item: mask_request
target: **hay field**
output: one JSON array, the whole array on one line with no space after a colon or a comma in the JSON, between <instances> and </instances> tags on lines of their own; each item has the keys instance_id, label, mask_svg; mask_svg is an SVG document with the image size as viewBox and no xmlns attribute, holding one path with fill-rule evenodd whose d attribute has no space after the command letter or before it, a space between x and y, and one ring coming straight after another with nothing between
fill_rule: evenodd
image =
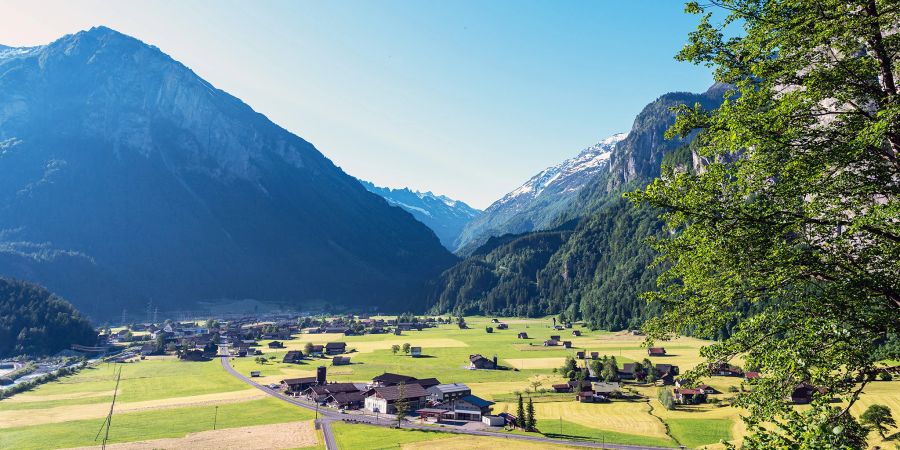
<instances>
[{"instance_id":1,"label":"hay field","mask_svg":"<svg viewBox=\"0 0 900 450\"><path fill-rule=\"evenodd\" d=\"M112 450L172 450L189 448L195 450L241 449L246 450L293 449L318 446L320 442L312 421L242 427L192 433L180 438L168 438L139 441L109 445L106 447ZM97 449L95 446L77 448L77 450Z\"/></svg>"}]
</instances>

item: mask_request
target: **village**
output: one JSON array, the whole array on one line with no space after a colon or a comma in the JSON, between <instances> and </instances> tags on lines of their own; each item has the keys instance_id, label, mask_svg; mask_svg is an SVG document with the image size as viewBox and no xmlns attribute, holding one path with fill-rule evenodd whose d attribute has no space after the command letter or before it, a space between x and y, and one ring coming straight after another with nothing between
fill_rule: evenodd
<instances>
[{"instance_id":1,"label":"village","mask_svg":"<svg viewBox=\"0 0 900 450\"><path fill-rule=\"evenodd\" d=\"M184 361L203 361L219 356L235 358L252 358L258 363L265 364L274 357L270 353L284 351L279 357L282 364L328 364L317 366L315 376L282 379L275 383L267 383L269 388L322 407L349 413L396 416L399 404L402 418L414 418L424 422L461 425L471 428L492 427L515 428L521 423L513 412L492 412L494 402L476 396L466 384L452 380L446 384L435 377L421 378L395 373L385 372L368 380L328 381L328 367L352 365L352 354L345 341L306 341L301 349L286 349L286 343L298 337L382 335L397 336L443 325L454 325L461 329L469 329L464 318L399 316L395 318L348 314L331 318L306 316L250 317L220 322L214 319L206 321L202 326L195 322L151 324L134 324L101 337L101 342L129 345L122 352L107 359L113 362L125 362L155 354L169 353ZM551 369L567 381L550 385L554 394L570 394L572 401L583 403L604 403L618 400L631 401L642 398L628 386L657 386L658 395L665 406L702 404L722 392L707 384L679 379L680 366L667 363L653 363L650 358L666 360L667 352L664 347L649 347L643 361L627 362L619 367L614 356L574 348L572 339L581 337L585 331L580 324L559 323L552 317L551 331L558 331L536 345L575 351L566 356L562 367ZM726 363L708 367L709 376L742 379L740 390L747 389L760 374ZM499 364L498 357L474 353L460 363L468 369L482 371L519 370ZM817 388L804 383L797 386L788 400L796 404L808 404ZM391 351L417 358L423 357L423 347L405 343L392 345ZM487 334L508 330L509 325L493 317L484 329ZM527 331L516 333L516 339L526 341L530 339ZM262 371L254 370L246 374L253 378L260 377ZM145 339L135 341L135 332L142 333ZM633 330L627 334L642 336L641 331Z\"/></svg>"},{"instance_id":2,"label":"village","mask_svg":"<svg viewBox=\"0 0 900 450\"><path fill-rule=\"evenodd\" d=\"M529 436L560 441L613 442L647 447L708 446L742 436L740 409L729 407L740 393L750 391L762 374L739 366L741 360L708 366L698 351L710 342L686 337L645 347L643 334L635 329L615 332L593 330L581 323L558 322L556 318L444 317L291 314L286 313L120 324L101 327L97 346L72 348L57 356L72 366L59 376L32 378L25 390L7 395L14 403L0 402L0 416L9 422L31 420L17 406L17 398L42 405L41 391L78 394L64 408L82 408L95 401L76 390L82 385L114 395L117 372L133 375L121 381L126 396L116 404L116 411L144 398L176 405L206 404L221 389L248 397L247 385L273 398L253 418L274 424L295 417L324 418L347 426L333 426L334 438L345 443L374 432L371 425L402 430L430 429L468 433ZM808 383L799 383L785 402L801 405L826 392ZM242 414L228 409L225 397L197 410L197 414L222 419ZM894 382L874 384L882 398L892 395ZM27 366L30 361L5 361L8 373ZM700 365L706 374L697 380L686 376ZM48 413L58 407L51 400L46 418L58 417ZM54 383L60 376L67 380L65 384ZM152 392L134 399L135 392ZM102 414L101 403L93 414Z\"/></svg>"}]
</instances>

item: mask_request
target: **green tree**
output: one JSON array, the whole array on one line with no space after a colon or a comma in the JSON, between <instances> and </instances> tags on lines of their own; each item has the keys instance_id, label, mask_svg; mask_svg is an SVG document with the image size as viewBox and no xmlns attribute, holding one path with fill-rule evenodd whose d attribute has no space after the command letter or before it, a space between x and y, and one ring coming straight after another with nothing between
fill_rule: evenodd
<instances>
[{"instance_id":1,"label":"green tree","mask_svg":"<svg viewBox=\"0 0 900 450\"><path fill-rule=\"evenodd\" d=\"M666 268L648 299L662 308L663 315L645 325L650 340L669 338L685 330L709 338L726 325L740 321L730 337L701 351L709 363L726 362L738 355L765 374L750 392L738 396L734 404L749 408L749 429L763 441L779 432L761 426L765 421L792 427L799 425L784 418L810 421L808 429L827 430L845 418L877 366L877 345L900 329L900 221L900 96L895 78L900 47L900 8L891 0L714 0L711 7L725 12L720 25L707 7L690 1L686 11L700 15L699 25L677 58L715 68L715 80L732 87L718 109L682 108L668 137L696 135L693 158L704 163L688 171L665 166L660 177L642 191L628 194L633 201L662 209L669 234L650 242L659 255L655 265ZM831 395L818 398L812 414L797 414L783 401L791 389L802 381L827 389ZM824 406L830 396L840 397L846 405L836 415ZM743 320L748 304L756 313ZM862 379L855 385L844 379Z\"/></svg>"},{"instance_id":2,"label":"green tree","mask_svg":"<svg viewBox=\"0 0 900 450\"><path fill-rule=\"evenodd\" d=\"M394 355L395 355L399 352L401 348L399 345L395 344L391 346L391 350Z\"/></svg>"},{"instance_id":3,"label":"green tree","mask_svg":"<svg viewBox=\"0 0 900 450\"><path fill-rule=\"evenodd\" d=\"M536 425L537 421L535 417L535 413L532 399L529 396L526 413L527 417L526 422L526 431L536 431Z\"/></svg>"},{"instance_id":4,"label":"green tree","mask_svg":"<svg viewBox=\"0 0 900 450\"><path fill-rule=\"evenodd\" d=\"M405 396L406 392L406 387L404 383L398 384L399 398L394 404L396 411L395 413L397 421L397 427L399 428L403 419L409 414L410 410L410 406L408 401Z\"/></svg>"},{"instance_id":5,"label":"green tree","mask_svg":"<svg viewBox=\"0 0 900 450\"><path fill-rule=\"evenodd\" d=\"M518 395L517 411L516 416L516 425L522 429L526 429L526 418L524 404L522 396Z\"/></svg>"},{"instance_id":6,"label":"green tree","mask_svg":"<svg viewBox=\"0 0 900 450\"><path fill-rule=\"evenodd\" d=\"M657 379L657 375L656 371L655 366L649 358L645 358L642 363L646 373L646 377L645 381L648 383L655 383Z\"/></svg>"},{"instance_id":7,"label":"green tree","mask_svg":"<svg viewBox=\"0 0 900 450\"><path fill-rule=\"evenodd\" d=\"M670 410L674 410L676 407L675 400L671 390L667 388L663 387L658 389L657 394L658 398L660 402L666 409Z\"/></svg>"},{"instance_id":8,"label":"green tree","mask_svg":"<svg viewBox=\"0 0 900 450\"><path fill-rule=\"evenodd\" d=\"M616 381L619 379L618 374L619 370L617 364L616 357L610 357L603 362L603 367L601 371L600 376L603 380L608 382L612 381Z\"/></svg>"},{"instance_id":9,"label":"green tree","mask_svg":"<svg viewBox=\"0 0 900 450\"><path fill-rule=\"evenodd\" d=\"M896 423L892 416L890 408L884 405L877 404L873 404L866 409L860 417L861 424L872 426L871 427L878 431L882 438L886 437L885 433L889 427L896 427Z\"/></svg>"},{"instance_id":10,"label":"green tree","mask_svg":"<svg viewBox=\"0 0 900 450\"><path fill-rule=\"evenodd\" d=\"M560 375L572 379L577 365L575 358L571 356L567 356L563 365L559 370Z\"/></svg>"},{"instance_id":11,"label":"green tree","mask_svg":"<svg viewBox=\"0 0 900 450\"><path fill-rule=\"evenodd\" d=\"M311 356L313 348L313 344L311 342L307 342L304 346L304 353L307 357Z\"/></svg>"},{"instance_id":12,"label":"green tree","mask_svg":"<svg viewBox=\"0 0 900 450\"><path fill-rule=\"evenodd\" d=\"M411 346L409 343L405 343L402 345L402 349L405 354L409 354L410 352Z\"/></svg>"}]
</instances>

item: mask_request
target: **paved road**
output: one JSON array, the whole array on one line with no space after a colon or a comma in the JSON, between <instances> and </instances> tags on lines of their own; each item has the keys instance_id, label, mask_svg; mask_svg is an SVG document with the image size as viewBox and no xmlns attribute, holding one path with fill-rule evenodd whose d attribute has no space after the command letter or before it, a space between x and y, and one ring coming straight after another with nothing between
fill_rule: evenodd
<instances>
[{"instance_id":1,"label":"paved road","mask_svg":"<svg viewBox=\"0 0 900 450\"><path fill-rule=\"evenodd\" d=\"M378 420L368 416L342 414L331 409L318 407L313 403L290 397L269 388L256 383L233 368L230 364L229 356L221 356L221 363L225 370L245 383L262 391L271 396L299 407L317 411L318 416L317 420L323 431L327 450L337 450L338 447L330 424L335 421L342 421L388 427L396 426L396 421L382 419ZM523 435L477 430L442 428L406 422L403 427L409 429L415 429L502 438L512 440L516 440L590 448L600 448L612 450L671 450L671 448L638 446L593 442L576 441L548 438L537 435Z\"/></svg>"}]
</instances>

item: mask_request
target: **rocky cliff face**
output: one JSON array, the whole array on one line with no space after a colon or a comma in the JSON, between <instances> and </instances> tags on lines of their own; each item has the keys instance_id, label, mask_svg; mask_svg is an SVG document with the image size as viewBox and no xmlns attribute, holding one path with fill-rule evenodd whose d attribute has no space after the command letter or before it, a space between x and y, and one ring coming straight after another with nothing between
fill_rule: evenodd
<instances>
[{"instance_id":1,"label":"rocky cliff face","mask_svg":"<svg viewBox=\"0 0 900 450\"><path fill-rule=\"evenodd\" d=\"M60 293L89 314L121 313L121 307L143 305L148 298L167 308L189 308L197 299L254 298L299 304L305 301L327 301L382 306L409 301L417 286L455 261L426 226L363 188L306 141L277 126L238 99L214 87L158 49L106 28L93 28L36 48L0 48L0 274L34 280Z\"/></svg>"}]
</instances>

